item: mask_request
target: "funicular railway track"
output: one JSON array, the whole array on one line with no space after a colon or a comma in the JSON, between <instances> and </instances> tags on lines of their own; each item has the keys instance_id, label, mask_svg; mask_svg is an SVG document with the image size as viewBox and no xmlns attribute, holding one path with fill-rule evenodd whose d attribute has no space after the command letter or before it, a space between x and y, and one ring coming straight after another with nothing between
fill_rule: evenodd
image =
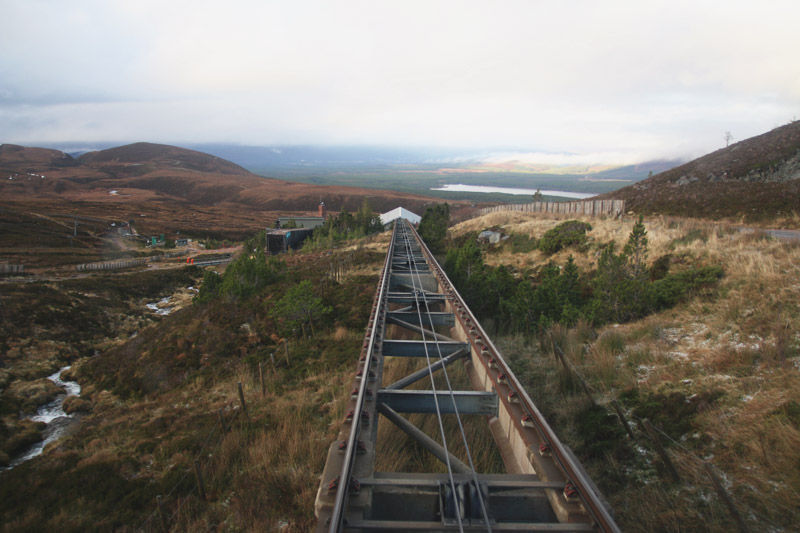
<instances>
[{"instance_id":1,"label":"funicular railway track","mask_svg":"<svg viewBox=\"0 0 800 533\"><path fill-rule=\"evenodd\" d=\"M319 531L619 531L608 509L573 454L558 439L412 226L401 219L396 223L377 290L347 409L337 441L331 445L315 503ZM382 451L378 445L378 415L397 427L447 466L445 472L375 472L376 457ZM469 416L484 417L506 468L503 474L477 473L462 419ZM385 361L393 357L419 359L419 369L392 383L383 383ZM428 413L436 418L439 434L431 438L400 413ZM447 368L457 362L464 366L473 390L455 390ZM447 434L462 438L465 462L454 455ZM430 389L406 389L409 385L424 380ZM452 431L445 431L445 417Z\"/></svg>"}]
</instances>

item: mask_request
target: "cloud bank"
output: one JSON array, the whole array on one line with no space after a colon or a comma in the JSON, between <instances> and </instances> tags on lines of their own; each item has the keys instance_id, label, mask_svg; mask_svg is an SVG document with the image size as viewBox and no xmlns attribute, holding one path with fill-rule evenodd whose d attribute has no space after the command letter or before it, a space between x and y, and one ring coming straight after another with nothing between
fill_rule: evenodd
<instances>
[{"instance_id":1,"label":"cloud bank","mask_svg":"<svg viewBox=\"0 0 800 533\"><path fill-rule=\"evenodd\" d=\"M726 130L738 140L761 133L800 115L800 33L796 29L800 6L796 1L651 1L488 2L468 1L338 2L190 1L97 1L11 0L4 2L0 32L0 142L146 141L176 143L227 142L255 145L338 144L463 147L580 154L617 154L624 159L699 155L723 146Z\"/></svg>"}]
</instances>

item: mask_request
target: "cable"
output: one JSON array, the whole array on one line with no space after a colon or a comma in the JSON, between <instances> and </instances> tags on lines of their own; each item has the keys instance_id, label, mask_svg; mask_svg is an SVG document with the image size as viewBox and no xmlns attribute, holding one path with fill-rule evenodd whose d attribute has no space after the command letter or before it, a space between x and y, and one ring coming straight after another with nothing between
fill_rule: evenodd
<instances>
[{"instance_id":1,"label":"cable","mask_svg":"<svg viewBox=\"0 0 800 533\"><path fill-rule=\"evenodd\" d=\"M425 338L424 328L420 328L423 342L423 346L428 367L437 419L438 424L445 452L445 462L454 500L458 504L459 499L454 480L448 447L438 400L436 388L433 373L431 369L430 355L428 351L427 342ZM402 224L402 231L403 243L409 264L409 272L414 266L414 262L410 252L410 247L406 230L405 224ZM412 273L412 293L414 297L417 309L419 314L419 303L417 293L416 283ZM456 516L460 532L464 531L460 513L456 505ZM434 336L434 342L439 342ZM420 293L422 288L420 284Z\"/></svg>"},{"instance_id":2,"label":"cable","mask_svg":"<svg viewBox=\"0 0 800 533\"><path fill-rule=\"evenodd\" d=\"M485 503L468 442L458 408L452 385L447 372L446 365L442 364L441 368L446 382L454 409L458 426L461 434L476 490L481 509L488 531L491 532L491 528L486 503ZM430 309L429 303L424 291L420 291L427 315L431 331L435 331ZM421 290L422 288L422 280L415 262L409 253L410 265L413 265L412 270L412 286L415 285L414 278L416 274ZM422 313L419 305L419 301L415 292L415 300L417 303L417 312L421 327L423 324ZM436 347L440 362L444 359L438 339L434 337ZM429 373L433 382L433 374L429 358L428 360ZM421 328L424 341L424 328ZM427 358L427 344L425 344L426 352Z\"/></svg>"}]
</instances>

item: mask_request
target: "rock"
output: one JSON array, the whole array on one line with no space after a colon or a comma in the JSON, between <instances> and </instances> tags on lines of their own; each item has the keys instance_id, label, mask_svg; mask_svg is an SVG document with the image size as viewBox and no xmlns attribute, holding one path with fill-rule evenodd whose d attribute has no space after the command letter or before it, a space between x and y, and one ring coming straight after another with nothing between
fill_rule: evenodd
<instances>
[{"instance_id":1,"label":"rock","mask_svg":"<svg viewBox=\"0 0 800 533\"><path fill-rule=\"evenodd\" d=\"M677 180L676 185L679 186L683 186L694 182L699 181L697 177L693 176L683 176Z\"/></svg>"}]
</instances>

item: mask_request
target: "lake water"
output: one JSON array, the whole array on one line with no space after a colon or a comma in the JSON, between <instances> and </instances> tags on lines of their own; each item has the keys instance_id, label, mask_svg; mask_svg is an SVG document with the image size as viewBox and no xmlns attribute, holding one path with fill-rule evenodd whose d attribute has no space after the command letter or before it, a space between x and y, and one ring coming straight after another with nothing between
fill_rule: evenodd
<instances>
[{"instance_id":1,"label":"lake water","mask_svg":"<svg viewBox=\"0 0 800 533\"><path fill-rule=\"evenodd\" d=\"M532 195L536 193L536 189L515 188L458 184L448 184L441 187L430 189L432 190L452 192L467 192L490 193L500 193L516 195ZM586 199L594 196L597 194L549 190L540 190L541 194L547 196L556 196L577 199Z\"/></svg>"}]
</instances>

